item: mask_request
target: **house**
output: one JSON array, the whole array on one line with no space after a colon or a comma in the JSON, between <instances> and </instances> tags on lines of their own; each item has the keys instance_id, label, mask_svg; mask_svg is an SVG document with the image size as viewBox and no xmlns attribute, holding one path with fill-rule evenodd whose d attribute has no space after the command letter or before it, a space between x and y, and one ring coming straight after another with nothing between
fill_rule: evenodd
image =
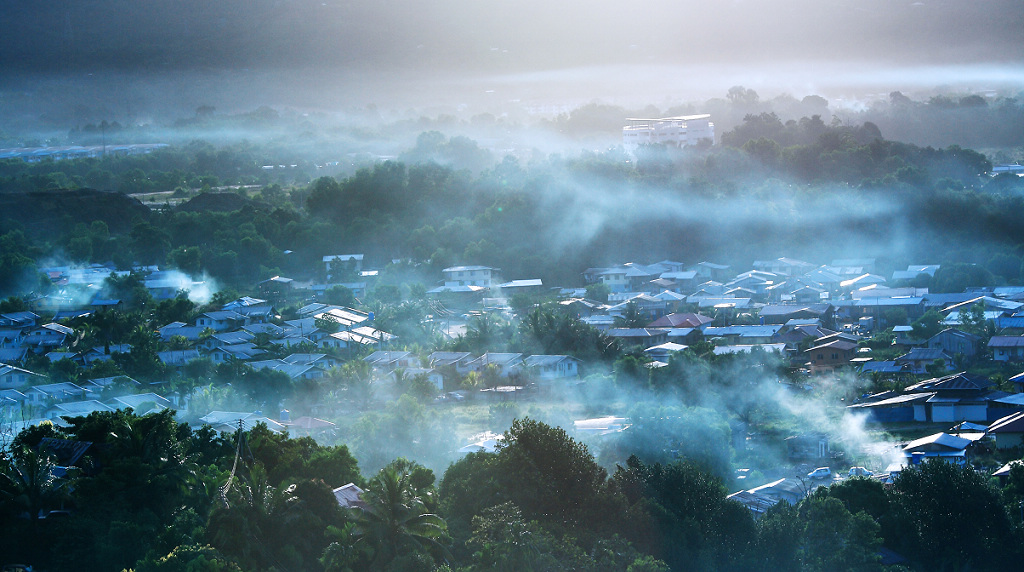
<instances>
[{"instance_id":1,"label":"house","mask_svg":"<svg viewBox=\"0 0 1024 572\"><path fill-rule=\"evenodd\" d=\"M611 293L624 292L629 291L629 281L627 277L627 269L622 267L605 269L598 274L600 283L607 285Z\"/></svg>"},{"instance_id":2,"label":"house","mask_svg":"<svg viewBox=\"0 0 1024 572\"><path fill-rule=\"evenodd\" d=\"M818 373L833 372L838 368L849 364L856 355L858 343L838 339L806 349L804 353L808 357L811 373Z\"/></svg>"},{"instance_id":3,"label":"house","mask_svg":"<svg viewBox=\"0 0 1024 572\"><path fill-rule=\"evenodd\" d=\"M925 314L924 297L868 297L859 299L845 300L837 300L833 302L837 316L845 321L855 321L861 318L873 318L880 328L885 328L889 326L885 319L888 312L895 309L903 309L906 313L909 320L916 320Z\"/></svg>"},{"instance_id":4,"label":"house","mask_svg":"<svg viewBox=\"0 0 1024 572\"><path fill-rule=\"evenodd\" d=\"M36 352L41 352L50 349L66 345L74 336L75 332L72 328L56 323L49 323L36 328L31 329L23 339L23 344L36 347Z\"/></svg>"},{"instance_id":5,"label":"house","mask_svg":"<svg viewBox=\"0 0 1024 572\"><path fill-rule=\"evenodd\" d=\"M497 284L496 275L497 269L485 266L454 266L442 270L445 288L451 288L457 286L474 286L488 289L493 287Z\"/></svg>"},{"instance_id":6,"label":"house","mask_svg":"<svg viewBox=\"0 0 1024 572\"><path fill-rule=\"evenodd\" d=\"M607 309L609 315L616 316L622 316L626 313L627 307L631 304L635 305L639 313L652 319L659 317L665 314L666 306L666 302L658 298L644 294L640 294L631 297L622 303L611 306Z\"/></svg>"},{"instance_id":7,"label":"house","mask_svg":"<svg viewBox=\"0 0 1024 572\"><path fill-rule=\"evenodd\" d=\"M329 255L323 256L322 261L324 265L326 277L328 281L342 278L346 274L359 273L363 268L364 254L340 254L336 255Z\"/></svg>"},{"instance_id":8,"label":"house","mask_svg":"<svg viewBox=\"0 0 1024 572\"><path fill-rule=\"evenodd\" d=\"M714 123L710 121L710 114L693 115L659 118L627 118L628 124L622 128L623 145L627 150L632 151L645 144L666 144L681 147L689 145L695 145L703 141L714 141Z\"/></svg>"},{"instance_id":9,"label":"house","mask_svg":"<svg viewBox=\"0 0 1024 572\"><path fill-rule=\"evenodd\" d=\"M122 375L102 378L97 378L86 381L81 384L86 391L86 398L91 399L98 399L106 392L111 392L116 390L120 392L130 391L134 391L143 384L140 382L128 376Z\"/></svg>"},{"instance_id":10,"label":"house","mask_svg":"<svg viewBox=\"0 0 1024 572\"><path fill-rule=\"evenodd\" d=\"M894 282L899 281L907 281L914 280L919 274L925 274L933 278L935 273L940 267L940 265L909 265L905 271L894 271L892 278Z\"/></svg>"},{"instance_id":11,"label":"house","mask_svg":"<svg viewBox=\"0 0 1024 572\"><path fill-rule=\"evenodd\" d=\"M716 346L713 351L714 355L740 354L753 352L755 350L772 353L781 354L785 352L785 344L781 343L767 343L769 344L746 345L730 345Z\"/></svg>"},{"instance_id":12,"label":"house","mask_svg":"<svg viewBox=\"0 0 1024 572\"><path fill-rule=\"evenodd\" d=\"M675 286L672 288L666 288L673 291L680 292L691 292L694 288L697 275L696 271L683 271L670 271L662 273L657 280L662 280L671 282Z\"/></svg>"},{"instance_id":13,"label":"house","mask_svg":"<svg viewBox=\"0 0 1024 572\"><path fill-rule=\"evenodd\" d=\"M247 323L245 316L233 311L222 311L205 312L199 316L196 321L196 326L203 329L210 328L216 332L220 332L237 329L241 327Z\"/></svg>"},{"instance_id":14,"label":"house","mask_svg":"<svg viewBox=\"0 0 1024 572\"><path fill-rule=\"evenodd\" d=\"M1009 378L1008 382L1011 382L1014 386L1014 391L1017 393L1024 393L1024 371Z\"/></svg>"},{"instance_id":15,"label":"house","mask_svg":"<svg viewBox=\"0 0 1024 572\"><path fill-rule=\"evenodd\" d=\"M172 337L177 336L183 337L190 342L195 342L199 341L205 328L197 326L189 326L182 322L172 322L158 329L160 336L162 342L169 342Z\"/></svg>"},{"instance_id":16,"label":"house","mask_svg":"<svg viewBox=\"0 0 1024 572\"><path fill-rule=\"evenodd\" d=\"M523 366L523 361L522 354L516 353L486 353L466 364L472 370L481 373L487 368L491 366L495 366L499 375L503 377L508 377L519 373Z\"/></svg>"},{"instance_id":17,"label":"house","mask_svg":"<svg viewBox=\"0 0 1024 572\"><path fill-rule=\"evenodd\" d=\"M295 282L294 279L281 276L274 276L270 278L256 283L257 288L261 294L270 297L279 298L287 294L292 288Z\"/></svg>"},{"instance_id":18,"label":"house","mask_svg":"<svg viewBox=\"0 0 1024 572\"><path fill-rule=\"evenodd\" d=\"M1003 487L1006 486L1011 471L1016 467L1020 466L1024 467L1024 460L1016 459L1007 463L991 475L999 480L999 486Z\"/></svg>"},{"instance_id":19,"label":"house","mask_svg":"<svg viewBox=\"0 0 1024 572\"><path fill-rule=\"evenodd\" d=\"M123 395L109 399L106 404L115 409L122 409L131 408L137 415L145 415L146 413L162 411L162 410L174 408L173 402L155 393L147 393Z\"/></svg>"},{"instance_id":20,"label":"house","mask_svg":"<svg viewBox=\"0 0 1024 572\"><path fill-rule=\"evenodd\" d=\"M799 260L782 257L771 261L755 261L752 266L756 271L769 272L777 275L792 276L800 276L814 269L816 265Z\"/></svg>"},{"instance_id":21,"label":"house","mask_svg":"<svg viewBox=\"0 0 1024 572\"><path fill-rule=\"evenodd\" d=\"M130 354L132 347L128 344L110 344L103 346L96 346L80 352L79 356L85 365L91 365L96 362L109 361L115 353L126 354Z\"/></svg>"},{"instance_id":22,"label":"house","mask_svg":"<svg viewBox=\"0 0 1024 572\"><path fill-rule=\"evenodd\" d=\"M926 347L936 349L940 349L946 354L950 356L962 355L964 357L970 359L978 355L980 349L981 339L979 336L953 328L947 328L927 340Z\"/></svg>"},{"instance_id":23,"label":"house","mask_svg":"<svg viewBox=\"0 0 1024 572\"><path fill-rule=\"evenodd\" d=\"M909 352L898 357L894 360L897 366L904 367L913 374L924 374L928 373L928 368L937 365L939 361L944 362L946 371L954 368L954 360L940 348L912 348Z\"/></svg>"},{"instance_id":24,"label":"house","mask_svg":"<svg viewBox=\"0 0 1024 572\"><path fill-rule=\"evenodd\" d=\"M240 344L252 341L256 336L244 330L232 331L217 333L209 337L198 344L199 349L212 350L219 347Z\"/></svg>"},{"instance_id":25,"label":"house","mask_svg":"<svg viewBox=\"0 0 1024 572\"><path fill-rule=\"evenodd\" d=\"M111 412L115 410L114 408L95 400L84 400L82 401L73 401L57 403L53 404L44 411L43 416L45 419L54 420L64 417L83 417L95 412Z\"/></svg>"},{"instance_id":26,"label":"house","mask_svg":"<svg viewBox=\"0 0 1024 572\"><path fill-rule=\"evenodd\" d=\"M845 291L851 291L856 290L873 285L884 284L888 281L882 276L866 273L859 276L840 282L840 288Z\"/></svg>"},{"instance_id":27,"label":"house","mask_svg":"<svg viewBox=\"0 0 1024 572\"><path fill-rule=\"evenodd\" d=\"M212 411L199 419L199 425L193 427L209 426L218 432L234 433L240 426L244 431L250 429L261 423L265 424L272 433L278 434L287 430L286 426L256 412L249 413L245 412Z\"/></svg>"},{"instance_id":28,"label":"house","mask_svg":"<svg viewBox=\"0 0 1024 572\"><path fill-rule=\"evenodd\" d=\"M503 295L510 295L516 293L532 293L541 291L543 288L543 283L541 279L519 279L499 284L498 288L506 291Z\"/></svg>"},{"instance_id":29,"label":"house","mask_svg":"<svg viewBox=\"0 0 1024 572\"><path fill-rule=\"evenodd\" d=\"M252 343L242 343L240 344L219 346L205 353L215 363L221 363L228 362L232 360L248 361L266 353L265 351L258 348Z\"/></svg>"},{"instance_id":30,"label":"house","mask_svg":"<svg viewBox=\"0 0 1024 572\"><path fill-rule=\"evenodd\" d=\"M649 356L652 360L659 362L666 363L670 360L671 356L686 349L689 346L672 342L666 342L666 343L644 349L644 353Z\"/></svg>"},{"instance_id":31,"label":"house","mask_svg":"<svg viewBox=\"0 0 1024 572\"><path fill-rule=\"evenodd\" d=\"M1001 418L995 421L988 427L987 434L994 436L997 449L1004 449L1018 447L1024 445L1024 411L1017 411Z\"/></svg>"},{"instance_id":32,"label":"house","mask_svg":"<svg viewBox=\"0 0 1024 572\"><path fill-rule=\"evenodd\" d=\"M630 328L611 328L607 330L607 334L612 337L618 339L626 346L638 346L642 348L647 348L667 342L668 334L666 330L662 329Z\"/></svg>"},{"instance_id":33,"label":"house","mask_svg":"<svg viewBox=\"0 0 1024 572\"><path fill-rule=\"evenodd\" d=\"M281 359L289 364L302 365L314 365L326 371L339 365L339 361L335 358L326 354L318 353L296 353L285 357Z\"/></svg>"},{"instance_id":34,"label":"house","mask_svg":"<svg viewBox=\"0 0 1024 572\"><path fill-rule=\"evenodd\" d=\"M69 382L56 383L32 386L23 391L30 405L44 405L48 404L68 402L85 399L86 395L85 388Z\"/></svg>"},{"instance_id":35,"label":"house","mask_svg":"<svg viewBox=\"0 0 1024 572\"><path fill-rule=\"evenodd\" d=\"M463 375L471 371L469 364L472 360L472 355L468 352L433 352L426 358L431 368L442 369L450 368L459 374Z\"/></svg>"},{"instance_id":36,"label":"house","mask_svg":"<svg viewBox=\"0 0 1024 572\"><path fill-rule=\"evenodd\" d=\"M733 310L746 309L752 306L750 298L722 297L698 297L695 295L687 298L688 303L696 303L700 309L713 308L716 310Z\"/></svg>"},{"instance_id":37,"label":"house","mask_svg":"<svg viewBox=\"0 0 1024 572\"><path fill-rule=\"evenodd\" d=\"M397 382L399 375L404 376L407 380L422 375L424 379L436 387L438 392L443 391L444 387L444 377L442 373L432 368L412 367L407 368L401 368L393 370L389 374L392 380Z\"/></svg>"},{"instance_id":38,"label":"house","mask_svg":"<svg viewBox=\"0 0 1024 572\"><path fill-rule=\"evenodd\" d=\"M0 415L6 420L14 419L24 406L28 400L27 396L17 390L11 389L4 389L0 391Z\"/></svg>"},{"instance_id":39,"label":"house","mask_svg":"<svg viewBox=\"0 0 1024 572\"><path fill-rule=\"evenodd\" d=\"M28 329L36 326L41 319L41 317L33 312L29 311L22 311L20 312L13 312L0 314L0 328L9 329Z\"/></svg>"},{"instance_id":40,"label":"house","mask_svg":"<svg viewBox=\"0 0 1024 572\"><path fill-rule=\"evenodd\" d=\"M792 319L816 319L825 322L831 320L834 309L831 303L818 303L814 304L771 304L763 306L758 313L764 324L785 324Z\"/></svg>"},{"instance_id":41,"label":"house","mask_svg":"<svg viewBox=\"0 0 1024 572\"><path fill-rule=\"evenodd\" d=\"M985 377L961 372L923 381L907 387L901 392L888 391L873 395L847 408L871 412L878 422L903 422L907 421L955 423L961 421L986 422L995 417L1004 415L1007 409L998 402L1009 394L992 389L993 383Z\"/></svg>"},{"instance_id":42,"label":"house","mask_svg":"<svg viewBox=\"0 0 1024 572\"><path fill-rule=\"evenodd\" d=\"M294 364L286 362L282 360L262 360L248 363L253 369L258 370L267 369L283 373L293 380L303 379L310 380L323 378L325 374L324 370L319 366L308 364Z\"/></svg>"},{"instance_id":43,"label":"house","mask_svg":"<svg viewBox=\"0 0 1024 572\"><path fill-rule=\"evenodd\" d=\"M197 349L186 349L184 350L172 350L157 352L157 356L160 361L166 365L170 365L176 367L182 367L192 361L200 359L201 355Z\"/></svg>"},{"instance_id":44,"label":"house","mask_svg":"<svg viewBox=\"0 0 1024 572\"><path fill-rule=\"evenodd\" d=\"M0 363L0 389L18 389L35 382L46 380L45 376L11 365Z\"/></svg>"},{"instance_id":45,"label":"house","mask_svg":"<svg viewBox=\"0 0 1024 572\"><path fill-rule=\"evenodd\" d=\"M22 348L23 345L22 341L24 336L22 329L10 328L0 329L0 348Z\"/></svg>"},{"instance_id":46,"label":"house","mask_svg":"<svg viewBox=\"0 0 1024 572\"><path fill-rule=\"evenodd\" d=\"M363 358L363 361L369 363L374 370L385 372L390 372L400 368L407 368L419 366L419 360L413 353L406 351L377 351Z\"/></svg>"},{"instance_id":47,"label":"house","mask_svg":"<svg viewBox=\"0 0 1024 572\"><path fill-rule=\"evenodd\" d=\"M864 272L875 272L876 260L875 258L852 258L848 259L835 259L831 261L830 266L832 267L843 268L856 267L860 269Z\"/></svg>"},{"instance_id":48,"label":"house","mask_svg":"<svg viewBox=\"0 0 1024 572\"><path fill-rule=\"evenodd\" d=\"M324 348L330 348L341 349L353 347L377 345L382 347L398 337L389 333L367 326L362 326L346 331L342 331L333 333L319 340L318 345Z\"/></svg>"},{"instance_id":49,"label":"house","mask_svg":"<svg viewBox=\"0 0 1024 572\"><path fill-rule=\"evenodd\" d=\"M970 439L963 438L940 432L911 442L903 448L903 453L907 460L907 465L919 464L927 459L936 458L962 466L966 464L966 448L973 443Z\"/></svg>"},{"instance_id":50,"label":"house","mask_svg":"<svg viewBox=\"0 0 1024 572\"><path fill-rule=\"evenodd\" d=\"M715 281L721 281L727 278L730 272L731 267L727 265L723 265L709 262L701 262L687 269L695 272L697 278Z\"/></svg>"},{"instance_id":51,"label":"house","mask_svg":"<svg viewBox=\"0 0 1024 572\"><path fill-rule=\"evenodd\" d=\"M531 355L524 360L523 364L536 379L543 380L547 380L579 377L579 372L580 360L570 356L562 355Z\"/></svg>"},{"instance_id":52,"label":"house","mask_svg":"<svg viewBox=\"0 0 1024 572\"><path fill-rule=\"evenodd\" d=\"M327 433L331 433L336 428L336 424L325 420L308 416L304 416L298 418L293 421L286 421L282 418L282 423L286 425L289 431L293 435L301 435L310 436Z\"/></svg>"},{"instance_id":53,"label":"house","mask_svg":"<svg viewBox=\"0 0 1024 572\"><path fill-rule=\"evenodd\" d=\"M363 489L352 483L349 483L340 487L333 489L334 495L340 507L348 509L361 508L366 505L362 500Z\"/></svg>"},{"instance_id":54,"label":"house","mask_svg":"<svg viewBox=\"0 0 1024 572\"><path fill-rule=\"evenodd\" d=\"M724 339L726 344L748 344L752 345L774 343L776 336L783 327L782 325L739 325L735 326L708 326L703 329L704 336L709 339L720 338Z\"/></svg>"},{"instance_id":55,"label":"house","mask_svg":"<svg viewBox=\"0 0 1024 572\"><path fill-rule=\"evenodd\" d=\"M1019 361L1024 360L1024 336L992 336L988 343L988 348L992 351L994 360L999 361Z\"/></svg>"},{"instance_id":56,"label":"house","mask_svg":"<svg viewBox=\"0 0 1024 572\"><path fill-rule=\"evenodd\" d=\"M703 328L713 322L713 318L693 313L673 313L661 317L646 326L648 328Z\"/></svg>"}]
</instances>

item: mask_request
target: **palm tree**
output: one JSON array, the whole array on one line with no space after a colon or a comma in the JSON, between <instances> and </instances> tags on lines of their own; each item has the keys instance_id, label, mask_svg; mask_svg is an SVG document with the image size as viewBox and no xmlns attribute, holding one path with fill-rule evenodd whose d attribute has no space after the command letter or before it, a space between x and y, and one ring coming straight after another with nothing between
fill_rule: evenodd
<instances>
[{"instance_id":1,"label":"palm tree","mask_svg":"<svg viewBox=\"0 0 1024 572\"><path fill-rule=\"evenodd\" d=\"M51 456L26 447L15 453L11 460L0 474L0 496L6 504L22 509L27 513L34 535L38 522L39 513L59 497L61 484L56 478L53 472L55 465Z\"/></svg>"},{"instance_id":2,"label":"palm tree","mask_svg":"<svg viewBox=\"0 0 1024 572\"><path fill-rule=\"evenodd\" d=\"M385 566L398 555L425 550L434 557L447 557L447 551L443 543L448 541L446 522L439 516L429 512L412 479L412 475L407 468L391 465L380 471L362 496L365 506L354 509L353 519L355 526L352 532L356 545L368 544L374 553L370 565L371 569Z\"/></svg>"}]
</instances>

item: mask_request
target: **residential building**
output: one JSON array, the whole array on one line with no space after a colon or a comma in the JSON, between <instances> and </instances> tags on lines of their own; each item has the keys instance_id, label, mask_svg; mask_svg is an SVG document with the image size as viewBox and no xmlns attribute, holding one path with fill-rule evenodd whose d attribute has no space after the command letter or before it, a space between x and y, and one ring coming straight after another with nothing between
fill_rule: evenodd
<instances>
[{"instance_id":1,"label":"residential building","mask_svg":"<svg viewBox=\"0 0 1024 572\"><path fill-rule=\"evenodd\" d=\"M628 125L622 128L623 144L627 150L634 150L641 145L654 144L665 144L680 147L697 144L703 141L713 144L715 136L713 123L709 114L694 115L657 118L627 118Z\"/></svg>"}]
</instances>

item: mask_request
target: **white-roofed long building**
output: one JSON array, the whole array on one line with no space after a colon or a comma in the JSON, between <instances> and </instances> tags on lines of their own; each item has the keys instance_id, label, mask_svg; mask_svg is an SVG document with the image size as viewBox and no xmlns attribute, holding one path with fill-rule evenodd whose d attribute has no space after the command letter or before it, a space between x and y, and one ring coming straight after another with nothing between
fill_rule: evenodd
<instances>
[{"instance_id":1,"label":"white-roofed long building","mask_svg":"<svg viewBox=\"0 0 1024 572\"><path fill-rule=\"evenodd\" d=\"M645 144L670 144L678 146L694 145L703 140L714 142L714 124L710 120L710 114L645 119L641 118L627 118L628 125L623 128L623 143L627 150L631 150Z\"/></svg>"}]
</instances>

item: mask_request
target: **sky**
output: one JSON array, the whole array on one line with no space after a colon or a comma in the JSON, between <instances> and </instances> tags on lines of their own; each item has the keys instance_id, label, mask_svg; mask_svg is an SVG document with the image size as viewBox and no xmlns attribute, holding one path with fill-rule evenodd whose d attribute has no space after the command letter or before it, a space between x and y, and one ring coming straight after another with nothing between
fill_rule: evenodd
<instances>
[{"instance_id":1,"label":"sky","mask_svg":"<svg viewBox=\"0 0 1024 572\"><path fill-rule=\"evenodd\" d=\"M483 105L490 99L566 101L720 97L730 85L744 85L768 92L810 93L886 89L897 83L911 87L956 84L975 91L1024 84L1024 16L1020 0L737 0L714 2L687 0L561 0L189 0L0 0L0 90L36 85L81 86L81 93L65 97L97 97L139 90L163 97L224 106L285 105L308 107L359 104L427 105L466 101Z\"/></svg>"}]
</instances>

